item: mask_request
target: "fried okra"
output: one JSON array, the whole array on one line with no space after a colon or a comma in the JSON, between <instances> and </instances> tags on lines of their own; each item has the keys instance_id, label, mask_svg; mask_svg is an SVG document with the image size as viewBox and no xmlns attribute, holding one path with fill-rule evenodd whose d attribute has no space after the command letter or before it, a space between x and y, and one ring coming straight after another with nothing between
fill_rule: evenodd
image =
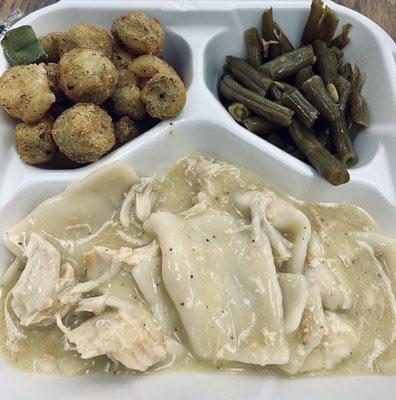
<instances>
[{"instance_id":1,"label":"fried okra","mask_svg":"<svg viewBox=\"0 0 396 400\"><path fill-rule=\"evenodd\" d=\"M149 79L158 73L161 72L169 74L170 73L176 74L175 70L167 63L159 57L152 55L143 55L136 58L128 65L128 69L134 73L137 78L144 78Z\"/></svg>"},{"instance_id":2,"label":"fried okra","mask_svg":"<svg viewBox=\"0 0 396 400\"><path fill-rule=\"evenodd\" d=\"M127 49L120 43L116 40L115 40L113 44L113 51L110 59L116 67L117 69L126 68L127 68L130 63L136 58L134 55L127 51Z\"/></svg>"},{"instance_id":3,"label":"fried okra","mask_svg":"<svg viewBox=\"0 0 396 400\"><path fill-rule=\"evenodd\" d=\"M184 106L186 101L186 90L184 84L178 76L177 74L166 74L159 72L149 80L142 90L141 97L146 106L146 110L149 115L154 118L163 119L171 118L176 116L180 113Z\"/></svg>"},{"instance_id":4,"label":"fried okra","mask_svg":"<svg viewBox=\"0 0 396 400\"><path fill-rule=\"evenodd\" d=\"M40 120L46 113L55 101L55 96L50 89L46 70L42 64L31 64L29 65L21 65L12 67L0 77L0 102L5 111L13 117L20 119L25 122L35 122Z\"/></svg>"},{"instance_id":5,"label":"fried okra","mask_svg":"<svg viewBox=\"0 0 396 400\"><path fill-rule=\"evenodd\" d=\"M117 145L122 145L136 138L139 134L139 130L135 122L128 117L125 116L120 119L114 122L114 131Z\"/></svg>"},{"instance_id":6,"label":"fried okra","mask_svg":"<svg viewBox=\"0 0 396 400\"><path fill-rule=\"evenodd\" d=\"M51 116L47 115L44 118L37 122L31 123L21 123L17 124L14 137L17 152L20 158L25 162L29 164L40 164L48 162L52 160L57 152L57 148L52 136L53 120Z\"/></svg>"},{"instance_id":7,"label":"fried okra","mask_svg":"<svg viewBox=\"0 0 396 400\"><path fill-rule=\"evenodd\" d=\"M96 104L100 104L108 98L114 90L118 79L118 74L114 65L108 57L104 56L102 52L96 50L84 49L74 49L63 55L59 63L59 83L62 90L70 100L75 102L84 101L92 102Z\"/></svg>"},{"instance_id":8,"label":"fried okra","mask_svg":"<svg viewBox=\"0 0 396 400\"><path fill-rule=\"evenodd\" d=\"M39 38L40 43L47 55L47 62L52 63L56 63L58 62L60 58L59 53L59 45L63 34L60 32L51 32Z\"/></svg>"},{"instance_id":9,"label":"fried okra","mask_svg":"<svg viewBox=\"0 0 396 400\"><path fill-rule=\"evenodd\" d=\"M66 155L69 159L78 163L82 163L95 162L112 148L115 144L115 140L113 124L110 116L102 109L98 106L92 103L78 103L61 114L55 121L52 133L53 137L61 152Z\"/></svg>"},{"instance_id":10,"label":"fried okra","mask_svg":"<svg viewBox=\"0 0 396 400\"><path fill-rule=\"evenodd\" d=\"M129 69L122 69L118 71L119 75L118 82L114 91L111 96L112 109L115 114L129 117L135 121L139 121L146 117L146 112L145 105L141 99L141 92L138 86L137 86L134 74Z\"/></svg>"},{"instance_id":11,"label":"fried okra","mask_svg":"<svg viewBox=\"0 0 396 400\"><path fill-rule=\"evenodd\" d=\"M134 12L130 14L118 17L113 23L111 31L115 38L125 45L128 50L134 54L138 55L145 54L153 54L162 57L164 51L165 33L160 23L157 19L148 17L144 14L140 12Z\"/></svg>"},{"instance_id":12,"label":"fried okra","mask_svg":"<svg viewBox=\"0 0 396 400\"><path fill-rule=\"evenodd\" d=\"M113 50L113 42L109 34L104 30L91 25L81 23L74 26L62 34L59 41L58 49L60 57L69 51L78 48L80 48L101 51L106 57L111 57Z\"/></svg>"}]
</instances>

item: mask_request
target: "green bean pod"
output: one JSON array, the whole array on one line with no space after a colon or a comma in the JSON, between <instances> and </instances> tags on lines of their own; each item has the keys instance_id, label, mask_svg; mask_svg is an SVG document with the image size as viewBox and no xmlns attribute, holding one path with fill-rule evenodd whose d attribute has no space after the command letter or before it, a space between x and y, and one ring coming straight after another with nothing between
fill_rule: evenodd
<instances>
[{"instance_id":1,"label":"green bean pod","mask_svg":"<svg viewBox=\"0 0 396 400\"><path fill-rule=\"evenodd\" d=\"M297 72L302 68L306 67L314 63L314 54L313 50L312 45L308 45L282 55L262 65L259 69L262 71L268 76L272 79L277 80L283 79L289 76L293 75Z\"/></svg>"},{"instance_id":2,"label":"green bean pod","mask_svg":"<svg viewBox=\"0 0 396 400\"><path fill-rule=\"evenodd\" d=\"M246 30L244 34L248 57L247 58L250 64L254 67L258 68L263 62L263 50L261 40L260 40L257 28L253 27Z\"/></svg>"},{"instance_id":3,"label":"green bean pod","mask_svg":"<svg viewBox=\"0 0 396 400\"><path fill-rule=\"evenodd\" d=\"M330 82L334 84L337 74L338 66L337 57L334 51L328 47L324 41L320 40L315 40L313 43L313 47L315 55L317 59L317 63L316 64L320 75L326 87Z\"/></svg>"},{"instance_id":4,"label":"green bean pod","mask_svg":"<svg viewBox=\"0 0 396 400\"><path fill-rule=\"evenodd\" d=\"M349 181L349 174L345 166L324 147L322 145L310 131L295 120L294 119L288 128L289 133L296 145L307 158L312 165L328 182L334 185L339 185Z\"/></svg>"},{"instance_id":5,"label":"green bean pod","mask_svg":"<svg viewBox=\"0 0 396 400\"><path fill-rule=\"evenodd\" d=\"M348 109L349 102L352 89L351 83L344 77L341 75L337 75L335 82L335 85L337 89L339 96L339 100L338 105L341 112L341 113L345 114Z\"/></svg>"},{"instance_id":6,"label":"green bean pod","mask_svg":"<svg viewBox=\"0 0 396 400\"><path fill-rule=\"evenodd\" d=\"M286 135L275 132L271 132L270 135L265 138L265 140L277 147L283 150L286 148L290 145L290 141L288 138L287 132L286 131Z\"/></svg>"},{"instance_id":7,"label":"green bean pod","mask_svg":"<svg viewBox=\"0 0 396 400\"><path fill-rule=\"evenodd\" d=\"M296 74L294 80L295 85L300 91L301 89L301 85L307 80L314 75L313 74L312 66L308 66L299 70Z\"/></svg>"},{"instance_id":8,"label":"green bean pod","mask_svg":"<svg viewBox=\"0 0 396 400\"><path fill-rule=\"evenodd\" d=\"M328 150L330 151L332 147L333 144L332 139L330 132L330 127L327 126L327 129L324 129L314 134L317 139L321 144L324 147Z\"/></svg>"},{"instance_id":9,"label":"green bean pod","mask_svg":"<svg viewBox=\"0 0 396 400\"><path fill-rule=\"evenodd\" d=\"M242 77L246 81L248 80L256 85L257 87L261 88L261 93L264 97L269 88L272 84L273 80L268 77L261 71L253 67L246 61L242 59L235 57L231 56L227 56L226 59L227 65L239 69L239 76ZM247 84L241 80L241 83ZM253 90L253 87L248 87Z\"/></svg>"},{"instance_id":10,"label":"green bean pod","mask_svg":"<svg viewBox=\"0 0 396 400\"><path fill-rule=\"evenodd\" d=\"M302 84L302 90L307 97L310 102L317 108L323 117L329 122L333 122L337 118L340 113L337 105L331 98L328 93L320 76L315 75L309 79Z\"/></svg>"},{"instance_id":11,"label":"green bean pod","mask_svg":"<svg viewBox=\"0 0 396 400\"><path fill-rule=\"evenodd\" d=\"M267 42L279 42L275 34L275 29L273 17L273 11L272 7L265 10L262 15L262 35L263 39ZM279 43L270 43L269 46L268 55L269 59L275 58L281 54L281 48Z\"/></svg>"},{"instance_id":12,"label":"green bean pod","mask_svg":"<svg viewBox=\"0 0 396 400\"><path fill-rule=\"evenodd\" d=\"M292 51L296 49L294 47L288 38L278 24L274 21L273 23L275 28L275 37L276 35L281 49L281 54L287 53Z\"/></svg>"},{"instance_id":13,"label":"green bean pod","mask_svg":"<svg viewBox=\"0 0 396 400\"><path fill-rule=\"evenodd\" d=\"M228 111L233 118L238 122L241 123L245 120L250 117L250 112L248 108L243 104L241 103L235 102L231 104L230 104L228 108Z\"/></svg>"},{"instance_id":14,"label":"green bean pod","mask_svg":"<svg viewBox=\"0 0 396 400\"><path fill-rule=\"evenodd\" d=\"M346 122L344 115L339 115L336 120L330 123L330 125L336 156L347 168L352 167L356 165L358 161L358 157L352 143L348 130Z\"/></svg>"},{"instance_id":15,"label":"green bean pod","mask_svg":"<svg viewBox=\"0 0 396 400\"><path fill-rule=\"evenodd\" d=\"M341 63L338 69L338 73L350 81L351 80L354 73L353 70L352 66L350 62L345 62L347 63Z\"/></svg>"},{"instance_id":16,"label":"green bean pod","mask_svg":"<svg viewBox=\"0 0 396 400\"><path fill-rule=\"evenodd\" d=\"M341 62L340 61L343 57L344 56L344 52L338 48L339 47L333 45L330 49L335 53L337 60L337 62Z\"/></svg>"},{"instance_id":17,"label":"green bean pod","mask_svg":"<svg viewBox=\"0 0 396 400\"><path fill-rule=\"evenodd\" d=\"M269 89L268 92L271 96L273 100L274 101L280 104L282 103L282 98L283 92L277 85L273 84Z\"/></svg>"},{"instance_id":18,"label":"green bean pod","mask_svg":"<svg viewBox=\"0 0 396 400\"><path fill-rule=\"evenodd\" d=\"M353 122L349 119L347 123L348 125L348 131L352 142L353 142L362 129L362 126Z\"/></svg>"},{"instance_id":19,"label":"green bean pod","mask_svg":"<svg viewBox=\"0 0 396 400\"><path fill-rule=\"evenodd\" d=\"M337 36L333 39L332 44L341 50L343 49L350 43L351 39L349 38L349 34L353 27L352 24L348 23L342 26L342 32Z\"/></svg>"},{"instance_id":20,"label":"green bean pod","mask_svg":"<svg viewBox=\"0 0 396 400\"><path fill-rule=\"evenodd\" d=\"M367 104L365 98L354 90L353 90L350 97L349 108L350 117L352 122L361 126L365 128L369 127L370 123L370 118Z\"/></svg>"},{"instance_id":21,"label":"green bean pod","mask_svg":"<svg viewBox=\"0 0 396 400\"><path fill-rule=\"evenodd\" d=\"M242 84L247 88L254 91L264 97L265 97L266 94L266 90L259 86L256 81L254 81L251 77L247 75L239 68L236 65L232 64L226 64L224 67L224 71L230 73L236 80Z\"/></svg>"},{"instance_id":22,"label":"green bean pod","mask_svg":"<svg viewBox=\"0 0 396 400\"><path fill-rule=\"evenodd\" d=\"M316 35L319 23L321 19L324 12L324 4L322 0L313 0L311 4L310 12L305 25L303 31L301 39L301 45L304 45L312 43Z\"/></svg>"},{"instance_id":23,"label":"green bean pod","mask_svg":"<svg viewBox=\"0 0 396 400\"><path fill-rule=\"evenodd\" d=\"M337 29L339 22L339 18L333 10L326 6L323 16L319 24L315 39L321 40L330 45L333 39L335 33Z\"/></svg>"},{"instance_id":24,"label":"green bean pod","mask_svg":"<svg viewBox=\"0 0 396 400\"><path fill-rule=\"evenodd\" d=\"M290 124L294 112L291 110L277 103L271 101L250 90L245 88L229 76L224 76L220 82L220 92L228 100L242 103L251 111L281 126L286 126Z\"/></svg>"},{"instance_id":25,"label":"green bean pod","mask_svg":"<svg viewBox=\"0 0 396 400\"><path fill-rule=\"evenodd\" d=\"M310 127L314 124L319 115L319 111L303 96L299 90L295 88L294 90L284 92L282 96L282 103L287 107L294 111L296 115L301 121L305 126Z\"/></svg>"},{"instance_id":26,"label":"green bean pod","mask_svg":"<svg viewBox=\"0 0 396 400\"><path fill-rule=\"evenodd\" d=\"M273 122L267 120L259 116L254 115L250 117L243 120L243 124L247 130L248 130L257 135L262 137L267 135L269 134L275 129L279 128L279 126Z\"/></svg>"},{"instance_id":27,"label":"green bean pod","mask_svg":"<svg viewBox=\"0 0 396 400\"><path fill-rule=\"evenodd\" d=\"M353 70L352 76L350 77L350 81L352 85L353 90L354 90L359 93L360 93L363 86L366 80L366 74L362 72L361 71L357 64L355 64Z\"/></svg>"}]
</instances>

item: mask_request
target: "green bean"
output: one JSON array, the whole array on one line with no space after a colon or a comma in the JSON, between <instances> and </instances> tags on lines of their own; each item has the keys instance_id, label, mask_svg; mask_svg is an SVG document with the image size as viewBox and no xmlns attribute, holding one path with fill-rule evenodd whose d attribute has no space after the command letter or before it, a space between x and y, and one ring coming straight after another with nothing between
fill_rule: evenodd
<instances>
[{"instance_id":1,"label":"green bean","mask_svg":"<svg viewBox=\"0 0 396 400\"><path fill-rule=\"evenodd\" d=\"M353 90L350 97L349 108L350 118L353 123L358 124L362 127L367 128L370 124L370 120L368 108L365 98L354 90Z\"/></svg>"},{"instance_id":2,"label":"green bean","mask_svg":"<svg viewBox=\"0 0 396 400\"><path fill-rule=\"evenodd\" d=\"M312 45L308 45L282 55L262 65L259 69L262 71L272 79L277 80L283 79L287 77L295 74L298 70L314 63L314 55Z\"/></svg>"},{"instance_id":3,"label":"green bean","mask_svg":"<svg viewBox=\"0 0 396 400\"><path fill-rule=\"evenodd\" d=\"M350 77L350 81L352 85L352 88L359 93L360 93L366 79L366 74L360 71L360 69L357 64L355 64L353 70L352 76Z\"/></svg>"},{"instance_id":4,"label":"green bean","mask_svg":"<svg viewBox=\"0 0 396 400\"><path fill-rule=\"evenodd\" d=\"M250 112L248 108L243 104L242 103L234 102L228 108L228 110L230 114L237 122L241 123L245 120L250 117Z\"/></svg>"},{"instance_id":5,"label":"green bean","mask_svg":"<svg viewBox=\"0 0 396 400\"><path fill-rule=\"evenodd\" d=\"M284 149L288 146L290 145L290 143L288 139L287 135L288 134L284 135L274 132L272 132L269 136L265 138L265 140L277 147L283 150Z\"/></svg>"},{"instance_id":6,"label":"green bean","mask_svg":"<svg viewBox=\"0 0 396 400\"><path fill-rule=\"evenodd\" d=\"M324 147L328 150L329 150L329 152L332 147L332 139L330 133L330 129L328 125L326 128L316 133L315 136L317 139L321 144Z\"/></svg>"},{"instance_id":7,"label":"green bean","mask_svg":"<svg viewBox=\"0 0 396 400\"><path fill-rule=\"evenodd\" d=\"M248 56L247 58L250 64L254 67L259 67L263 63L262 44L258 32L257 28L253 27L246 30L244 34L247 51Z\"/></svg>"},{"instance_id":8,"label":"green bean","mask_svg":"<svg viewBox=\"0 0 396 400\"><path fill-rule=\"evenodd\" d=\"M239 68L236 66L232 64L226 64L224 67L224 71L230 73L233 77L247 88L254 91L264 97L265 97L267 91L262 88Z\"/></svg>"},{"instance_id":9,"label":"green bean","mask_svg":"<svg viewBox=\"0 0 396 400\"><path fill-rule=\"evenodd\" d=\"M282 98L283 92L275 83L269 88L268 92L271 96L274 101L278 103L282 103Z\"/></svg>"},{"instance_id":10,"label":"green bean","mask_svg":"<svg viewBox=\"0 0 396 400\"><path fill-rule=\"evenodd\" d=\"M268 77L261 71L251 66L249 63L242 59L235 57L231 56L227 56L226 59L227 65L238 69L239 80L245 85L248 86L247 82L248 80L253 84L262 89L260 95L261 93L264 97L268 89L272 84L273 80ZM248 88L254 90L253 86ZM244 79L244 81L241 80Z\"/></svg>"},{"instance_id":11,"label":"green bean","mask_svg":"<svg viewBox=\"0 0 396 400\"><path fill-rule=\"evenodd\" d=\"M283 54L295 50L294 46L292 44L288 38L278 24L274 21L273 23L275 28L275 37L276 35L281 49L281 53Z\"/></svg>"},{"instance_id":12,"label":"green bean","mask_svg":"<svg viewBox=\"0 0 396 400\"><path fill-rule=\"evenodd\" d=\"M335 85L337 89L339 96L339 100L338 104L340 111L344 114L345 114L348 108L350 96L352 91L352 87L350 82L344 77L341 75L337 75L335 82Z\"/></svg>"},{"instance_id":13,"label":"green bean","mask_svg":"<svg viewBox=\"0 0 396 400\"><path fill-rule=\"evenodd\" d=\"M327 181L334 185L339 185L349 181L349 174L345 166L324 147L309 130L295 120L294 119L288 127L288 131L294 142L301 152L305 154L311 164Z\"/></svg>"},{"instance_id":14,"label":"green bean","mask_svg":"<svg viewBox=\"0 0 396 400\"><path fill-rule=\"evenodd\" d=\"M335 53L337 60L337 62L341 62L340 61L343 57L344 56L344 52L336 46L334 44L330 49Z\"/></svg>"},{"instance_id":15,"label":"green bean","mask_svg":"<svg viewBox=\"0 0 396 400\"><path fill-rule=\"evenodd\" d=\"M301 93L296 87L294 90L284 92L282 97L282 101L285 106L293 110L297 116L305 126L310 127L312 126L319 115L318 111Z\"/></svg>"},{"instance_id":16,"label":"green bean","mask_svg":"<svg viewBox=\"0 0 396 400\"><path fill-rule=\"evenodd\" d=\"M229 76L224 76L220 83L220 92L226 99L243 103L251 111L265 118L282 126L286 126L290 124L294 112L291 110L281 105L271 101L250 90L245 88Z\"/></svg>"},{"instance_id":17,"label":"green bean","mask_svg":"<svg viewBox=\"0 0 396 400\"><path fill-rule=\"evenodd\" d=\"M301 85L307 80L314 75L313 74L312 66L308 66L301 69L297 72L295 76L294 81L296 87L301 90Z\"/></svg>"},{"instance_id":18,"label":"green bean","mask_svg":"<svg viewBox=\"0 0 396 400\"><path fill-rule=\"evenodd\" d=\"M267 135L273 131L275 129L280 127L278 125L259 116L254 115L250 117L243 120L243 125L244 125L246 129L259 136L263 136Z\"/></svg>"},{"instance_id":19,"label":"green bean","mask_svg":"<svg viewBox=\"0 0 396 400\"><path fill-rule=\"evenodd\" d=\"M265 42L270 42L268 50L268 55L270 59L279 56L281 53L281 48L279 43L270 43L273 42L279 42L275 34L275 29L273 17L273 11L272 7L263 12L262 17L262 36ZM264 53L264 59L266 56Z\"/></svg>"},{"instance_id":20,"label":"green bean","mask_svg":"<svg viewBox=\"0 0 396 400\"><path fill-rule=\"evenodd\" d=\"M339 22L339 18L333 10L326 6L323 16L319 24L315 39L322 40L329 45L331 44L334 35L337 29Z\"/></svg>"},{"instance_id":21,"label":"green bean","mask_svg":"<svg viewBox=\"0 0 396 400\"><path fill-rule=\"evenodd\" d=\"M331 98L328 93L320 76L315 75L309 79L302 84L302 90L307 97L310 102L317 108L323 117L329 122L333 122L337 117L340 113L337 105Z\"/></svg>"},{"instance_id":22,"label":"green bean","mask_svg":"<svg viewBox=\"0 0 396 400\"><path fill-rule=\"evenodd\" d=\"M310 12L305 25L304 28L301 39L301 45L311 44L316 35L320 19L321 19L324 12L324 4L322 0L313 0L311 4Z\"/></svg>"},{"instance_id":23,"label":"green bean","mask_svg":"<svg viewBox=\"0 0 396 400\"><path fill-rule=\"evenodd\" d=\"M334 51L328 47L324 41L320 40L315 40L313 43L313 47L315 55L317 59L317 63L316 64L320 75L323 81L326 86L331 83L334 84L337 73L338 66L337 63L337 57Z\"/></svg>"},{"instance_id":24,"label":"green bean","mask_svg":"<svg viewBox=\"0 0 396 400\"><path fill-rule=\"evenodd\" d=\"M351 141L354 141L355 139L362 129L362 126L353 122L350 120L348 120L348 130Z\"/></svg>"},{"instance_id":25,"label":"green bean","mask_svg":"<svg viewBox=\"0 0 396 400\"><path fill-rule=\"evenodd\" d=\"M348 23L342 26L342 32L337 36L333 39L332 44L341 50L343 49L350 43L351 39L349 38L349 34L353 27L352 24Z\"/></svg>"},{"instance_id":26,"label":"green bean","mask_svg":"<svg viewBox=\"0 0 396 400\"><path fill-rule=\"evenodd\" d=\"M353 69L351 63L349 63L351 62L341 63L338 69L338 73L350 81L352 77L353 73Z\"/></svg>"},{"instance_id":27,"label":"green bean","mask_svg":"<svg viewBox=\"0 0 396 400\"><path fill-rule=\"evenodd\" d=\"M288 149L284 149L284 151L288 152L289 154L298 159L306 163L307 163L307 159L304 154L297 148L295 148L288 151Z\"/></svg>"},{"instance_id":28,"label":"green bean","mask_svg":"<svg viewBox=\"0 0 396 400\"><path fill-rule=\"evenodd\" d=\"M335 121L330 123L332 137L337 158L347 167L351 167L356 165L358 161L358 157L354 148L350 137L348 131L346 121L344 115L340 114Z\"/></svg>"}]
</instances>

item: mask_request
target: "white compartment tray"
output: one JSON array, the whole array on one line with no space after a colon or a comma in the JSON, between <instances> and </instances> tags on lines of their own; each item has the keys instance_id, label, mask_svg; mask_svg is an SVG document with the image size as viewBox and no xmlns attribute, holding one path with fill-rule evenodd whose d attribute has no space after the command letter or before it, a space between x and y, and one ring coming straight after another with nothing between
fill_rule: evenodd
<instances>
[{"instance_id":1,"label":"white compartment tray","mask_svg":"<svg viewBox=\"0 0 396 400\"><path fill-rule=\"evenodd\" d=\"M20 161L13 144L14 122L0 112L0 234L16 222L44 199L60 191L70 183L115 160L122 160L133 166L140 175L151 175L161 164L174 162L187 154L199 153L230 161L249 168L297 198L314 201L355 203L365 208L378 222L384 232L396 236L396 112L396 46L390 37L372 21L353 11L331 3L343 23L350 22L355 26L351 34L352 44L345 50L345 58L358 63L368 76L364 90L371 112L371 127L357 138L357 145L360 161L358 166L350 170L351 182L339 187L333 187L316 174L310 167L250 133L237 124L218 101L217 84L226 54L243 55L243 30L251 26L259 26L262 9L273 5L276 18L290 39L297 42L309 9L309 1L183 1L63 1L29 15L17 24L31 24L39 35L52 31L62 31L79 22L84 22L110 29L111 23L117 16L132 10L139 10L159 18L167 32L167 45L165 58L176 67L188 87L188 102L181 115L171 121L164 121L135 140L112 152L94 164L75 170L46 170L26 165ZM268 375L180 373L167 373L143 376L123 376L96 375L74 378L46 377L18 371L9 366L0 357L0 399L110 399L252 399L374 399L395 399L396 377L373 376L341 378L341 377L287 380ZM10 256L0 244L0 276L7 266ZM5 60L0 57L0 73L7 68Z\"/></svg>"}]
</instances>

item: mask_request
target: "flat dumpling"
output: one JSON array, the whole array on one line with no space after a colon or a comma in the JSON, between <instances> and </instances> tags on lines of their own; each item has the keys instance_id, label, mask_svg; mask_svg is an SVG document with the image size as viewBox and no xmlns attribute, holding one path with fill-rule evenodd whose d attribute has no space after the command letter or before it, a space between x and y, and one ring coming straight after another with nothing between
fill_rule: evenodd
<instances>
[{"instance_id":1,"label":"flat dumpling","mask_svg":"<svg viewBox=\"0 0 396 400\"><path fill-rule=\"evenodd\" d=\"M308 294L307 301L301 320L297 330L287 335L288 346L290 355L288 362L283 365L279 365L278 368L290 374L295 374L299 372L305 360L309 355L320 343L325 332L324 327L325 318L319 291L317 287L311 287Z\"/></svg>"},{"instance_id":2,"label":"flat dumpling","mask_svg":"<svg viewBox=\"0 0 396 400\"><path fill-rule=\"evenodd\" d=\"M357 328L351 321L339 314L331 311L325 311L324 330L324 334L320 344L316 349L312 351L303 364L301 371L310 371L331 370L339 363L350 356L358 344L360 336Z\"/></svg>"},{"instance_id":3,"label":"flat dumpling","mask_svg":"<svg viewBox=\"0 0 396 400\"><path fill-rule=\"evenodd\" d=\"M226 213L212 210L187 218L183 218L167 212L154 213L144 224L144 228L159 239L162 255L162 278L166 289L173 302L186 331L192 350L197 357L205 359L235 361L260 365L285 363L288 359L288 351L283 330L282 299L268 238L264 234L259 242L252 241L250 233L241 230L242 222Z\"/></svg>"},{"instance_id":4,"label":"flat dumpling","mask_svg":"<svg viewBox=\"0 0 396 400\"><path fill-rule=\"evenodd\" d=\"M78 267L83 266L83 254L92 249L93 244L114 245L115 219L116 214L122 202L124 195L138 179L132 168L123 163L114 163L89 175L80 181L72 184L62 193L45 201L38 206L26 217L16 225L7 231L4 238L4 245L17 257L23 260L23 251L28 237L31 232L39 233L57 247L65 259L72 258Z\"/></svg>"}]
</instances>

